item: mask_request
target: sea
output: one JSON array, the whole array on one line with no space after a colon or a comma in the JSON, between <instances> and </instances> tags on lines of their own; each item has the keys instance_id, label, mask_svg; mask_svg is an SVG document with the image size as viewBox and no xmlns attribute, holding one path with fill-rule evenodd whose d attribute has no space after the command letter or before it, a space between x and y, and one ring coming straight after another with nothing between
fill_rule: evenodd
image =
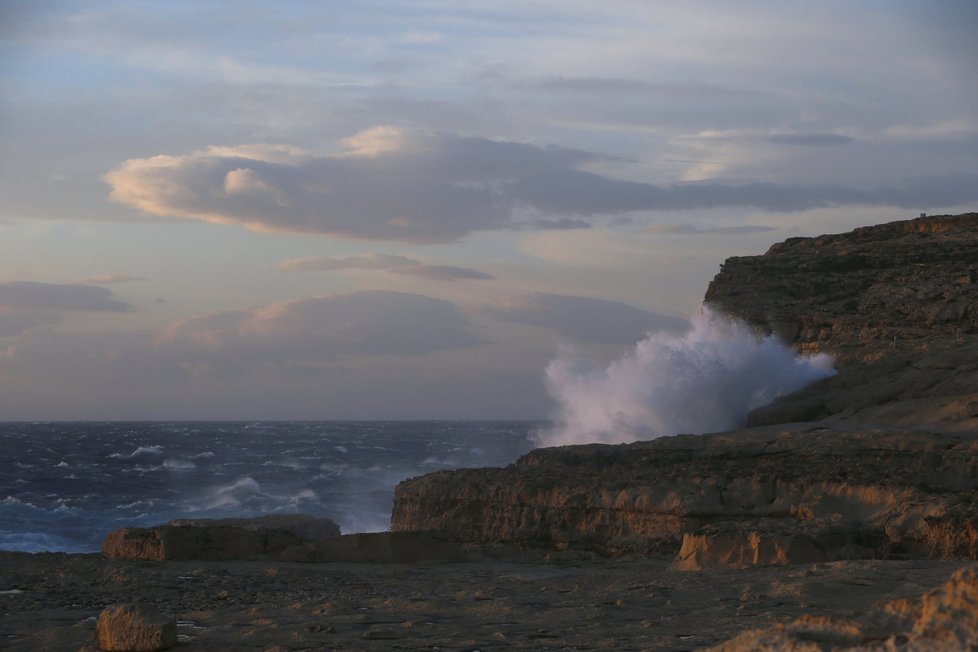
<instances>
[{"instance_id":1,"label":"sea","mask_svg":"<svg viewBox=\"0 0 978 652\"><path fill-rule=\"evenodd\" d=\"M176 518L216 518L298 513L329 517L346 533L388 530L395 486L404 479L440 470L467 467L506 466L534 447L533 436L546 423L521 421L348 421L344 422L60 422L0 423L0 550L80 552L97 552L107 532L120 527L157 525Z\"/></svg>"}]
</instances>

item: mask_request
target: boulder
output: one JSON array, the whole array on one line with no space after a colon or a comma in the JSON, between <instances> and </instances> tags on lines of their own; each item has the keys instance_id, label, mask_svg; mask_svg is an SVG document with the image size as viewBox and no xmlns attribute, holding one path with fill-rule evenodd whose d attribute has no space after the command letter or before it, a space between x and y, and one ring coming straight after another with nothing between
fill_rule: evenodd
<instances>
[{"instance_id":1,"label":"boulder","mask_svg":"<svg viewBox=\"0 0 978 652\"><path fill-rule=\"evenodd\" d=\"M171 648L177 645L177 622L174 617L161 614L151 607L139 604L117 604L102 610L96 622L96 645L102 651L154 652Z\"/></svg>"},{"instance_id":2,"label":"boulder","mask_svg":"<svg viewBox=\"0 0 978 652\"><path fill-rule=\"evenodd\" d=\"M102 544L102 553L114 559L177 560L276 560L288 549L292 556L313 542L339 535L338 527L331 520L305 516L273 517L249 519L231 519L175 521L167 524L150 528L124 528L110 532Z\"/></svg>"}]
</instances>

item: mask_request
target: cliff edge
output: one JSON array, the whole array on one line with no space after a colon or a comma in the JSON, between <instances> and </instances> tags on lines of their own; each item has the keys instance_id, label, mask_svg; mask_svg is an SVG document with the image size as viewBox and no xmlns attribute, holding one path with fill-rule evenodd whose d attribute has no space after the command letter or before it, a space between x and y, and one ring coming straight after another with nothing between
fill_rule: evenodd
<instances>
[{"instance_id":1,"label":"cliff edge","mask_svg":"<svg viewBox=\"0 0 978 652\"><path fill-rule=\"evenodd\" d=\"M965 432L978 428L978 212L955 216L935 216L860 228L847 233L807 238L792 238L771 247L764 255L729 258L709 286L704 301L720 311L746 321L762 332L777 334L803 353L828 352L836 357L839 374L754 412L748 425L820 420L864 422Z\"/></svg>"},{"instance_id":2,"label":"cliff edge","mask_svg":"<svg viewBox=\"0 0 978 652\"><path fill-rule=\"evenodd\" d=\"M507 543L540 548L589 550L604 554L667 554L678 570L797 563L854 558L978 558L978 213L894 222L837 235L788 239L763 255L728 259L706 293L706 303L767 333L777 333L802 352L830 352L838 358L838 374L750 414L751 428L708 435L684 435L615 446L593 444L536 450L506 468L446 471L407 480L396 487L392 531L424 531L454 541L484 544Z\"/></svg>"}]
</instances>

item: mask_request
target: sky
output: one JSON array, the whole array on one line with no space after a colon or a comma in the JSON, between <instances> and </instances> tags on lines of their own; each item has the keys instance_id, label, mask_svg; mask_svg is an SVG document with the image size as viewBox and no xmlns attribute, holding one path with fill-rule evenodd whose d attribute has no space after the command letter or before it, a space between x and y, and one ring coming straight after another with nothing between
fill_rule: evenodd
<instances>
[{"instance_id":1,"label":"sky","mask_svg":"<svg viewBox=\"0 0 978 652\"><path fill-rule=\"evenodd\" d=\"M929 214L978 210L978 4L965 0L690 1L554 0L478 3L441 0L269 1L0 0L0 420L141 419L545 419L555 407L543 380L548 363L568 352L599 365L620 357L648 332L681 332L699 311L707 285L727 256L761 254L774 242Z\"/></svg>"}]
</instances>

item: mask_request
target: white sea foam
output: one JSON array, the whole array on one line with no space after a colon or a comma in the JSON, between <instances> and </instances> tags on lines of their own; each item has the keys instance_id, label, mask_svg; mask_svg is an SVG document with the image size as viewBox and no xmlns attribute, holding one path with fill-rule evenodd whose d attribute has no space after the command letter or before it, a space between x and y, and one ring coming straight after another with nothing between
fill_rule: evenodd
<instances>
[{"instance_id":1,"label":"white sea foam","mask_svg":"<svg viewBox=\"0 0 978 652\"><path fill-rule=\"evenodd\" d=\"M588 368L566 353L548 365L546 376L547 388L559 406L551 428L536 433L537 444L547 446L593 442L619 443L680 433L701 433L742 427L749 411L833 373L831 356L801 357L775 336L759 337L746 324L704 309L692 322L692 330L682 335L655 332L637 344L631 352L602 369Z\"/></svg>"},{"instance_id":2,"label":"white sea foam","mask_svg":"<svg viewBox=\"0 0 978 652\"><path fill-rule=\"evenodd\" d=\"M6 498L0 501L0 505L7 507L16 507L20 506L33 509L40 509L31 503L26 501L23 501L13 496L8 495Z\"/></svg>"},{"instance_id":3,"label":"white sea foam","mask_svg":"<svg viewBox=\"0 0 978 652\"><path fill-rule=\"evenodd\" d=\"M163 463L163 467L170 470L179 471L184 471L191 470L196 468L196 464L190 461L178 459L166 459Z\"/></svg>"},{"instance_id":4,"label":"white sea foam","mask_svg":"<svg viewBox=\"0 0 978 652\"><path fill-rule=\"evenodd\" d=\"M163 455L163 450L161 446L157 445L151 446L141 446L135 449L129 456L130 458L139 456L150 455L156 456Z\"/></svg>"}]
</instances>

